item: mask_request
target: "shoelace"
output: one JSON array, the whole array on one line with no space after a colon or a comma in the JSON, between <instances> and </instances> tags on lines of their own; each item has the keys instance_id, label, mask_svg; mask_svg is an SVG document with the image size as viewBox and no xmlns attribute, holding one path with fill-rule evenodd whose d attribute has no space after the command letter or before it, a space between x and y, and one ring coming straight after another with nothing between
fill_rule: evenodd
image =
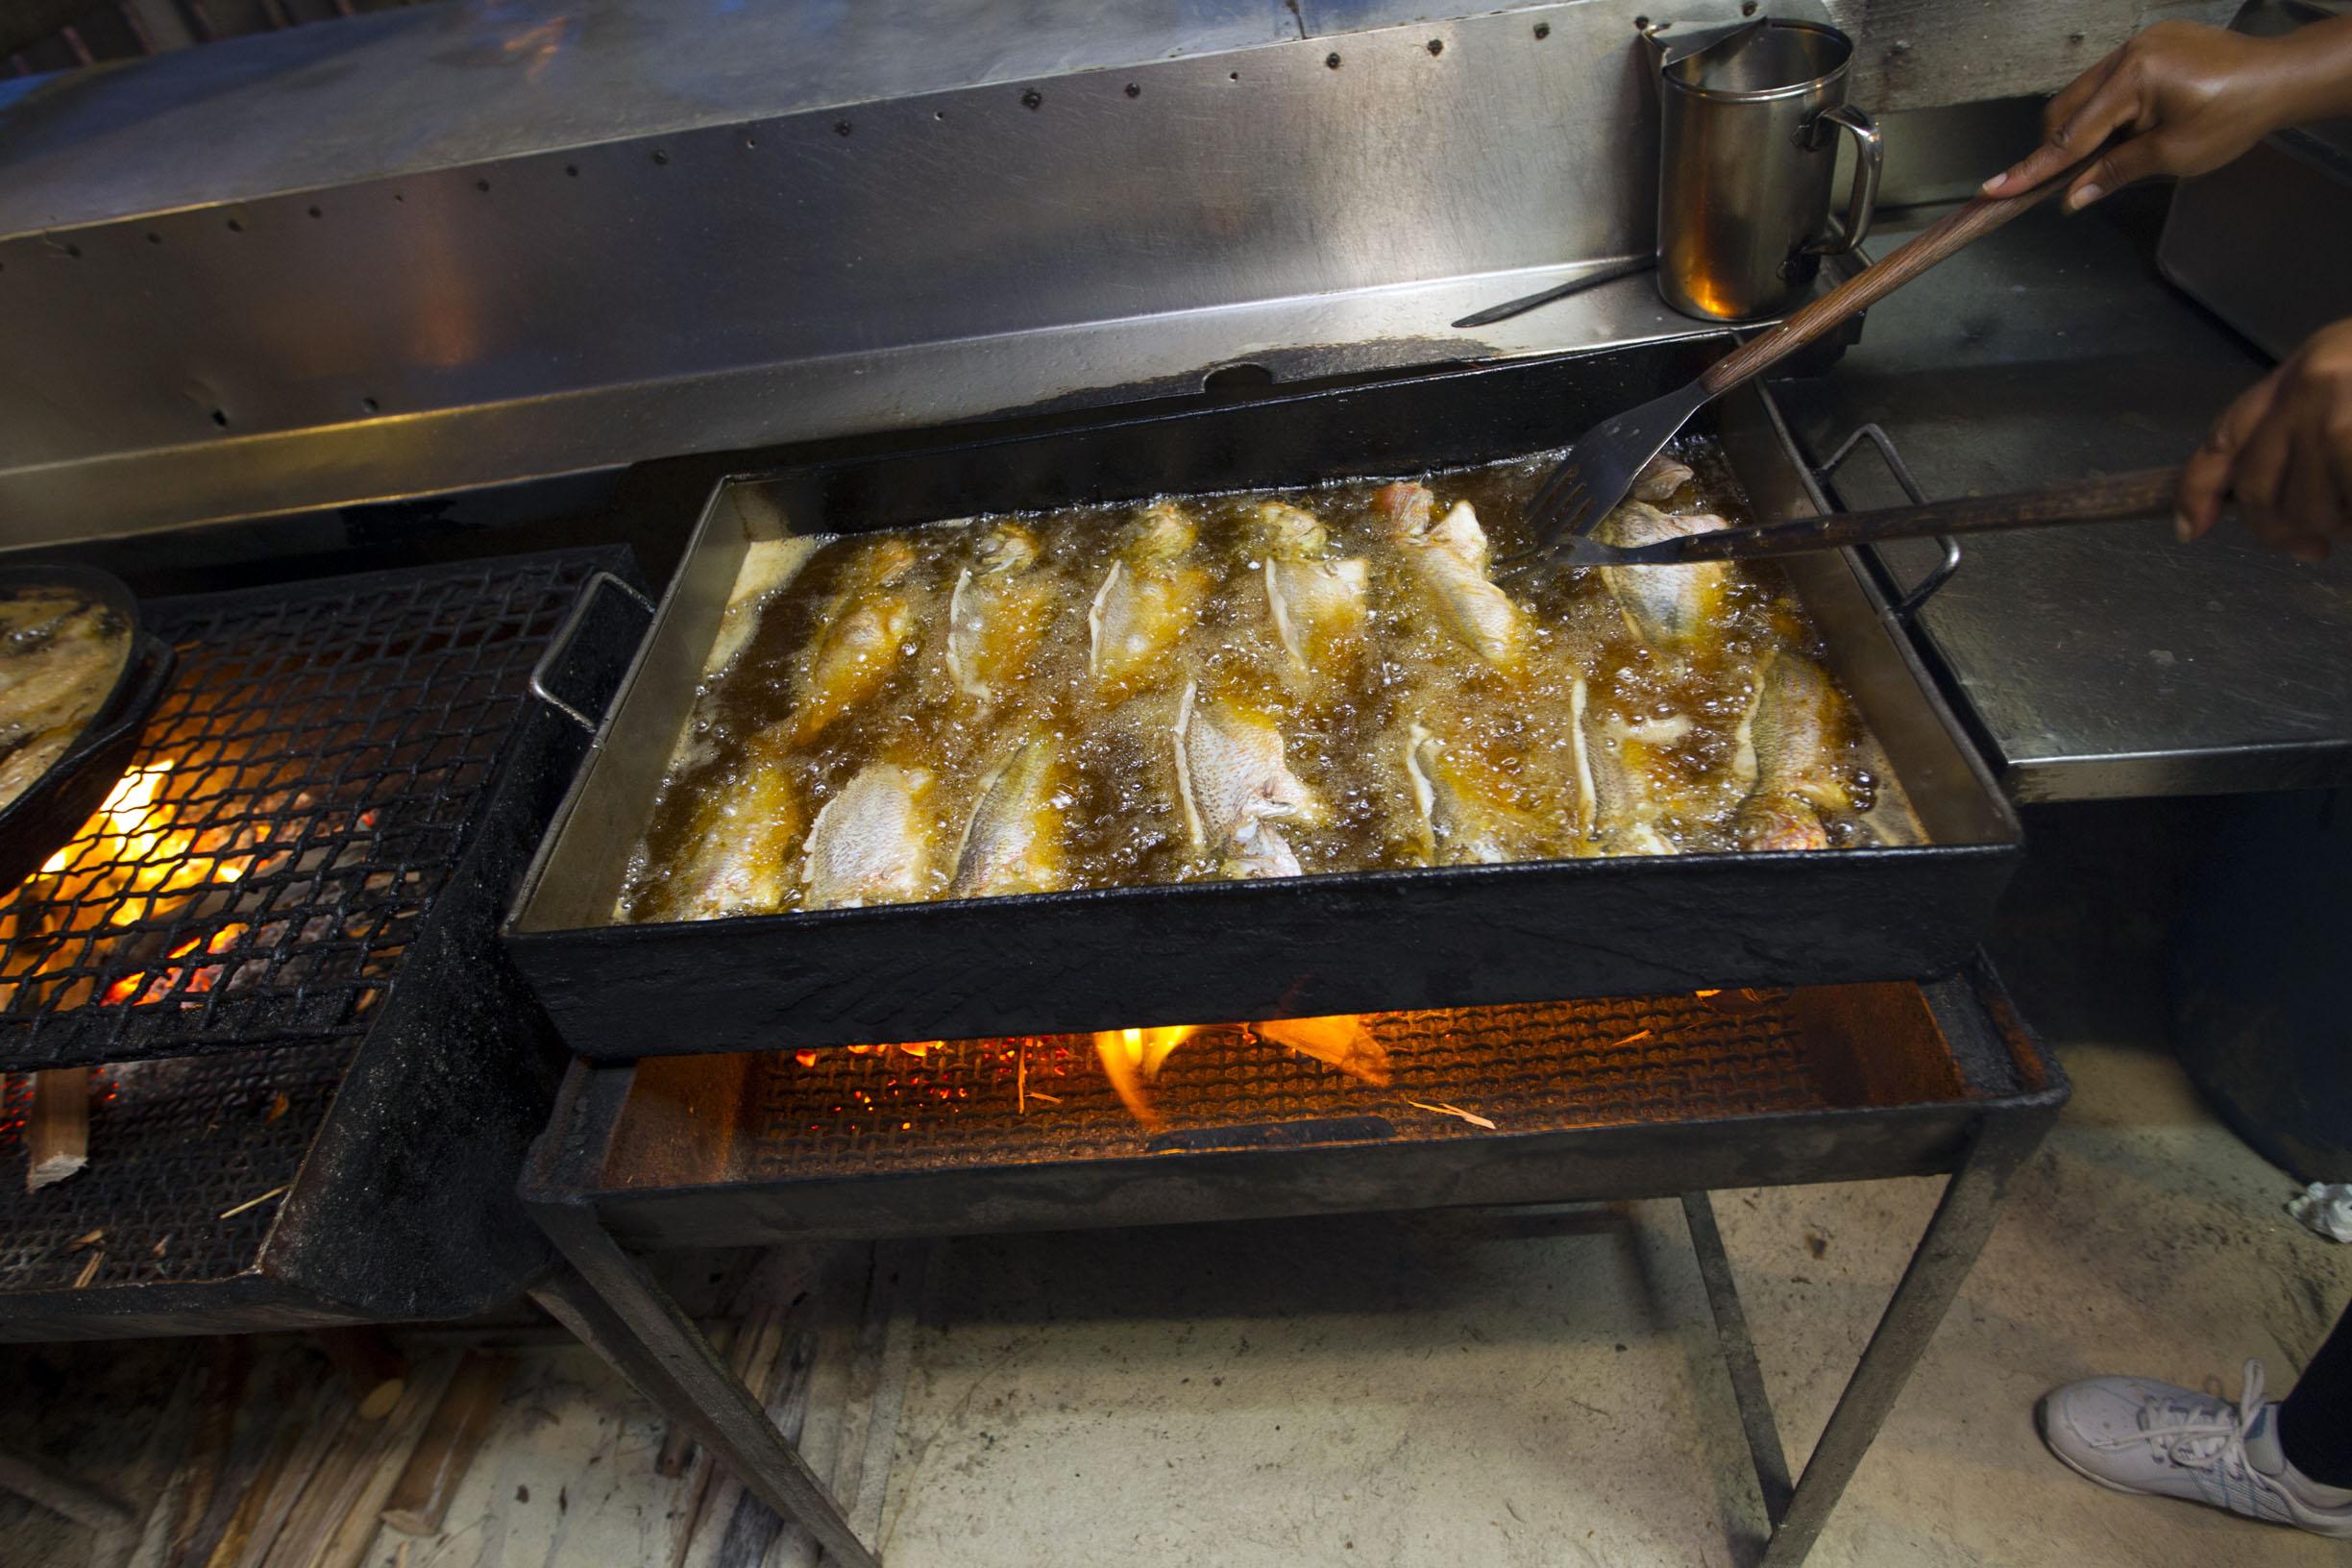
<instances>
[{"instance_id":1,"label":"shoelace","mask_svg":"<svg viewBox=\"0 0 2352 1568\"><path fill-rule=\"evenodd\" d=\"M2248 1469L2244 1446L2245 1433L2263 1408L2264 1369L2259 1360L2249 1359L2244 1364L2241 1399L2234 1405L2218 1397L2190 1403L2175 1399L2148 1402L2141 1430L2111 1438L2094 1440L2093 1447L2116 1449L2145 1442L2167 1461L2185 1468L2206 1470L2217 1468L2226 1476L2242 1476Z\"/></svg>"}]
</instances>

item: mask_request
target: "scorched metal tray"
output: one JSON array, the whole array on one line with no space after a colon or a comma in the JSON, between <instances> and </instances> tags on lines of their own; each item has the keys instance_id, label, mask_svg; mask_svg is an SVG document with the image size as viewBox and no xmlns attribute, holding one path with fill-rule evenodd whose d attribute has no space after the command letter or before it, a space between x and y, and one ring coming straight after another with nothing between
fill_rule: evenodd
<instances>
[{"instance_id":1,"label":"scorched metal tray","mask_svg":"<svg viewBox=\"0 0 2352 1568\"><path fill-rule=\"evenodd\" d=\"M721 482L506 924L506 943L571 1044L590 1060L1023 1034L1657 992L1703 987L1924 978L1955 971L1973 949L2019 853L2019 826L1858 560L1845 552L1794 557L1789 574L1826 640L1826 660L1860 706L1926 834L1923 846L1577 860L1111 889L656 924L613 924L613 907L748 543L796 533L858 531L984 512L1430 471L1541 451L1609 413L1684 383L1732 341L1713 334L1624 349L1287 391L1203 407L1049 419L959 437L951 432ZM1745 387L1703 414L1762 521L1811 514L1788 433L1761 389Z\"/></svg>"}]
</instances>

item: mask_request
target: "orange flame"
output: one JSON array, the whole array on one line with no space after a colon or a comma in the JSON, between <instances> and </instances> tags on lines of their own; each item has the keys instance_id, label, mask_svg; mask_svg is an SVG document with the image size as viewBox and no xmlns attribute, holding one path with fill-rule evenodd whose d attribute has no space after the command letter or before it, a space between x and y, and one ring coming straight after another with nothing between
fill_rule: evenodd
<instances>
[{"instance_id":1,"label":"orange flame","mask_svg":"<svg viewBox=\"0 0 2352 1568\"><path fill-rule=\"evenodd\" d=\"M204 777L186 773L178 761L166 758L126 771L70 842L46 860L38 874L54 882L48 902L68 913L66 930L90 934L159 920L185 900L283 864L293 850L272 846L272 830L257 828L250 819L201 828L183 825L170 796L177 781L190 784L180 796L204 789ZM219 956L248 932L246 925L230 922L207 938L189 938L163 956L171 967L128 974L105 987L94 998L102 1006L144 1005L214 989L229 966L177 961ZM46 961L38 959L0 980L0 1003L43 969ZM90 992L78 981L59 1002L71 1007ZM57 953L81 953L86 947L59 945Z\"/></svg>"},{"instance_id":2,"label":"orange flame","mask_svg":"<svg viewBox=\"0 0 2352 1568\"><path fill-rule=\"evenodd\" d=\"M1389 1060L1385 1049L1365 1026L1360 1015L1341 1015L1262 1022L1255 1026L1257 1033L1267 1040L1336 1068L1376 1087L1385 1087L1390 1081Z\"/></svg>"},{"instance_id":3,"label":"orange flame","mask_svg":"<svg viewBox=\"0 0 2352 1568\"><path fill-rule=\"evenodd\" d=\"M1150 1105L1146 1086L1156 1078L1171 1052L1198 1032L1199 1026L1185 1025L1151 1028L1129 1028L1094 1033L1092 1039L1108 1080L1131 1114L1148 1129L1156 1130L1164 1124Z\"/></svg>"}]
</instances>

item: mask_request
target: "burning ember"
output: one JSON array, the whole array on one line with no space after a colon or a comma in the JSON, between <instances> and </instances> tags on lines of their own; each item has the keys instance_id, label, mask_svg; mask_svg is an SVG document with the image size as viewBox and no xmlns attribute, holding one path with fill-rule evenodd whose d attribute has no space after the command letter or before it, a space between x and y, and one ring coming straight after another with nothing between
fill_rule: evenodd
<instances>
[{"instance_id":1,"label":"burning ember","mask_svg":"<svg viewBox=\"0 0 2352 1568\"><path fill-rule=\"evenodd\" d=\"M101 998L102 1006L143 1005L162 1000L177 992L200 993L210 990L219 980L224 967L217 965L168 968L151 978L137 971L110 986ZM185 958L201 950L208 955L218 955L233 947L249 928L241 922L230 922L208 939L190 939L172 950L171 959Z\"/></svg>"},{"instance_id":2,"label":"burning ember","mask_svg":"<svg viewBox=\"0 0 2352 1568\"><path fill-rule=\"evenodd\" d=\"M317 802L301 792L234 796L245 771L233 764L195 771L165 758L127 771L74 837L0 906L0 942L8 969L0 975L0 1010L25 1002L52 1012L81 1007L202 1006L205 993L257 983L291 929L288 919L256 919L252 912L316 899L338 864L360 857L375 824L372 811L350 819L356 833L323 832ZM314 916L302 921L297 940L308 942L339 934L341 919ZM389 884L389 874L377 872L367 885Z\"/></svg>"}]
</instances>

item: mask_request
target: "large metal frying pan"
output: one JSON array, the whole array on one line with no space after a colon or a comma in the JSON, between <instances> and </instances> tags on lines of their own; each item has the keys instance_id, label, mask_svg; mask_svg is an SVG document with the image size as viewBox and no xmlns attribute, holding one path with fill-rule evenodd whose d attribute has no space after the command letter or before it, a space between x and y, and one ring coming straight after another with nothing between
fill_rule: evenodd
<instances>
[{"instance_id":1,"label":"large metal frying pan","mask_svg":"<svg viewBox=\"0 0 2352 1568\"><path fill-rule=\"evenodd\" d=\"M68 565L0 567L0 600L31 592L63 589L83 595L117 616L126 627L122 660L106 698L73 743L22 793L0 808L0 893L12 889L51 857L101 805L129 764L173 665L171 645L143 628L135 598L120 579L95 569Z\"/></svg>"}]
</instances>

